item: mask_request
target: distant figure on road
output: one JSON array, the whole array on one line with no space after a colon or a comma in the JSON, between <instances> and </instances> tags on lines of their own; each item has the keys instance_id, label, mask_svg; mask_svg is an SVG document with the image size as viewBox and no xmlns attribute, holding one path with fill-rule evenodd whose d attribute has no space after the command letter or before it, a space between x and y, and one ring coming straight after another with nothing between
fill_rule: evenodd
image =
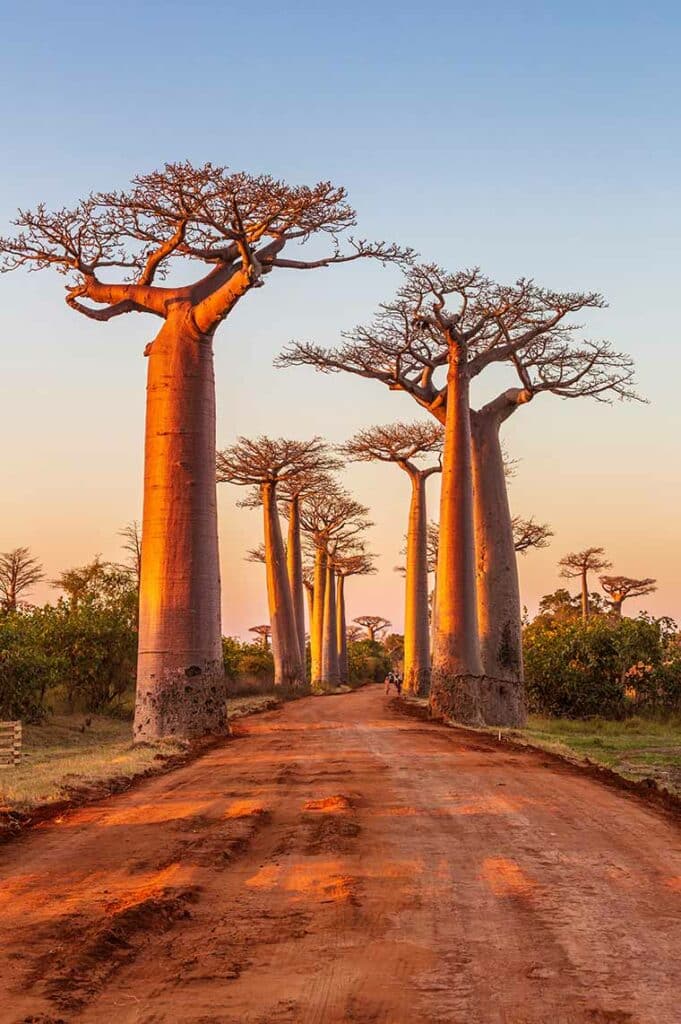
<instances>
[{"instance_id":1,"label":"distant figure on road","mask_svg":"<svg viewBox=\"0 0 681 1024\"><path fill-rule=\"evenodd\" d=\"M395 687L395 690L398 696L401 694L402 682L402 678L398 672L394 672L391 670L386 677L385 682L385 691L386 695L389 695L391 685Z\"/></svg>"}]
</instances>

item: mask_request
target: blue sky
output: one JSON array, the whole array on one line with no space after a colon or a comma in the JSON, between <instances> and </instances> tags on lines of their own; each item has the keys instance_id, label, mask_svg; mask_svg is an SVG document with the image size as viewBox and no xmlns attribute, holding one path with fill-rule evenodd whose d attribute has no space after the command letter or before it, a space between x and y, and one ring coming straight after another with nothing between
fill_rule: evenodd
<instances>
[{"instance_id":1,"label":"blue sky","mask_svg":"<svg viewBox=\"0 0 681 1024\"><path fill-rule=\"evenodd\" d=\"M0 111L4 156L0 171L0 222L4 231L17 206L68 204L90 189L124 186L130 175L173 159L209 160L305 183L327 177L347 186L364 236L398 239L451 269L476 263L501 280L527 274L556 289L600 289L611 305L590 320L588 330L635 354L648 406L607 408L546 397L510 422L507 445L522 462L511 490L515 510L551 521L557 534L551 549L522 560L523 590L528 605L557 584L555 562L568 549L603 543L622 573L659 576L660 590L648 607L681 616L681 564L676 511L681 500L677 450L681 424L676 393L681 365L676 312L681 231L681 72L681 8L671 3L424 4L399 8L387 3L316 5L126 2L111 6L95 3L5 3L0 48ZM116 554L116 529L139 513L145 343L155 326L135 316L98 326L66 309L59 276L16 274L0 279L0 427L4 437L0 551L25 542L43 557L51 575L100 551L109 558ZM365 319L397 283L393 271L357 266L275 279L240 306L216 339L220 444L241 433L324 434L339 440L365 424L420 415L408 400L366 382L271 369L272 358L291 336L334 342L340 329ZM351 468L345 481L372 507L381 574L357 584L351 611L401 616L400 581L394 574L405 515L405 483L391 466ZM243 564L241 550L257 541L257 516L233 509L237 494L225 486L220 495L226 630L242 632L265 613L259 569Z\"/></svg>"}]
</instances>

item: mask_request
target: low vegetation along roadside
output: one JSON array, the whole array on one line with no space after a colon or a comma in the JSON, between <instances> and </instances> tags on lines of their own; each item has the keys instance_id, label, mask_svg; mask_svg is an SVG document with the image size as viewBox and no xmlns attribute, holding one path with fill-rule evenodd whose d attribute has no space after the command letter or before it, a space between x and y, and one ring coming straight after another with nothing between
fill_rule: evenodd
<instances>
[{"instance_id":1,"label":"low vegetation along roadside","mask_svg":"<svg viewBox=\"0 0 681 1024\"><path fill-rule=\"evenodd\" d=\"M560 719L531 716L526 729L509 732L511 736L517 735L554 752L571 755L607 766L625 777L636 780L650 778L671 792L681 796L681 716L677 715L667 718L655 719L636 716L619 721L596 718L585 720Z\"/></svg>"},{"instance_id":2,"label":"low vegetation along roadside","mask_svg":"<svg viewBox=\"0 0 681 1024\"><path fill-rule=\"evenodd\" d=\"M22 756L18 766L0 766L0 813L16 812L25 813L37 807L75 797L97 796L149 771L160 770L171 760L187 753L188 746L172 742L135 745L131 742L130 721L99 715L67 714L51 716L39 724L24 726ZM237 697L230 702L231 717L239 717L276 706L279 702L270 694Z\"/></svg>"}]
</instances>

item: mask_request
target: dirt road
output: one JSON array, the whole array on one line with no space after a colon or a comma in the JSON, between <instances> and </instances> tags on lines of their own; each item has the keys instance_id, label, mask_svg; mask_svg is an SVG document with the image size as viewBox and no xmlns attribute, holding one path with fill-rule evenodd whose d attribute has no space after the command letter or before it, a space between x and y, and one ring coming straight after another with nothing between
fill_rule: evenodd
<instances>
[{"instance_id":1,"label":"dirt road","mask_svg":"<svg viewBox=\"0 0 681 1024\"><path fill-rule=\"evenodd\" d=\"M306 699L238 724L237 737L188 766L105 802L69 813L0 849L0 1019L4 1022L111 1024L338 1024L572 1024L610 1022L677 1024L681 1021L681 851L678 827L661 813L536 753L514 751L486 739L403 716L392 708L378 686L349 695Z\"/></svg>"}]
</instances>

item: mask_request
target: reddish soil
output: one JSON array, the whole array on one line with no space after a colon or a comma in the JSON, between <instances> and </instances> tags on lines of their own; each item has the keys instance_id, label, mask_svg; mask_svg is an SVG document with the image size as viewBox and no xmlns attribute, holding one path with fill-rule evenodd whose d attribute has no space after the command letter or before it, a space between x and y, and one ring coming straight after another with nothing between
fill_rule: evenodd
<instances>
[{"instance_id":1,"label":"reddish soil","mask_svg":"<svg viewBox=\"0 0 681 1024\"><path fill-rule=\"evenodd\" d=\"M346 696L306 699L236 724L236 737L175 772L144 782L135 789L48 821L0 848L0 1021L7 1022L110 1024L518 1024L677 1024L681 1019L681 846L678 826L670 816L553 759L401 715L375 686Z\"/></svg>"}]
</instances>

